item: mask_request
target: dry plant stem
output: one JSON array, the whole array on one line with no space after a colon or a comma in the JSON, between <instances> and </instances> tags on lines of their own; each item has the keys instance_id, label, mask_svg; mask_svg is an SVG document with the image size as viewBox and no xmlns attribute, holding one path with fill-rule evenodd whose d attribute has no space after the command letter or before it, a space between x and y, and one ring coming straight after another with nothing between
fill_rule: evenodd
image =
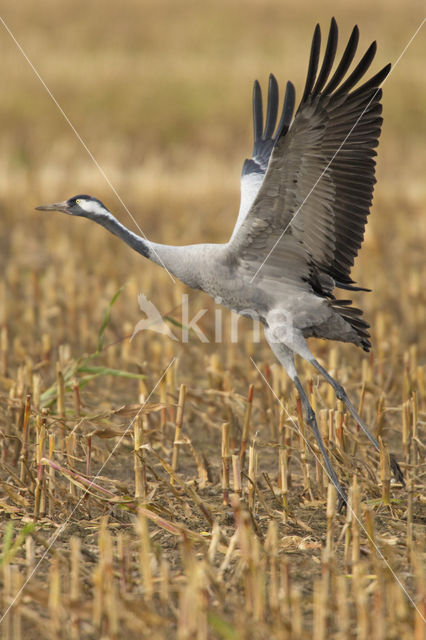
<instances>
[{"instance_id":1,"label":"dry plant stem","mask_svg":"<svg viewBox=\"0 0 426 640\"><path fill-rule=\"evenodd\" d=\"M373 594L373 607L372 614L370 617L371 621L370 628L370 637L374 637L377 640L386 640L385 610L383 598L383 594L381 590L383 587L383 580L377 581L377 587Z\"/></svg>"},{"instance_id":2,"label":"dry plant stem","mask_svg":"<svg viewBox=\"0 0 426 640\"><path fill-rule=\"evenodd\" d=\"M385 505L390 505L390 477L391 479L390 467L389 454L386 446L379 435L380 453L380 467L382 487L382 500Z\"/></svg>"},{"instance_id":3,"label":"dry plant stem","mask_svg":"<svg viewBox=\"0 0 426 640\"><path fill-rule=\"evenodd\" d=\"M411 426L410 405L409 401L405 401L402 406L402 443L404 459L406 466L409 462L410 451L411 437Z\"/></svg>"},{"instance_id":4,"label":"dry plant stem","mask_svg":"<svg viewBox=\"0 0 426 640\"><path fill-rule=\"evenodd\" d=\"M208 629L205 592L206 575L204 562L195 563L193 551L191 546L185 539L182 546L183 555L186 559L191 561L185 568L186 577L187 577L186 585L180 590L179 597L179 609L177 619L177 640L185 640L188 638L195 638L198 640L208 640Z\"/></svg>"},{"instance_id":5,"label":"dry plant stem","mask_svg":"<svg viewBox=\"0 0 426 640\"><path fill-rule=\"evenodd\" d=\"M53 515L53 510L54 506L53 501L55 494L55 470L53 466L49 466L48 477L48 490L49 494L48 507L48 514L51 518ZM55 447L55 438L52 433L49 437L49 459L53 459L52 458Z\"/></svg>"},{"instance_id":6,"label":"dry plant stem","mask_svg":"<svg viewBox=\"0 0 426 640\"><path fill-rule=\"evenodd\" d=\"M384 421L384 410L385 396L383 392L380 396L377 408L376 426L375 431L377 438L381 435L383 429Z\"/></svg>"},{"instance_id":7,"label":"dry plant stem","mask_svg":"<svg viewBox=\"0 0 426 640\"><path fill-rule=\"evenodd\" d=\"M275 399L271 390L271 370L268 364L265 363L264 371L264 375L267 382L266 396L267 404L267 413L270 418L271 429L272 433L272 437L274 437L274 433L275 425L273 419L275 412Z\"/></svg>"},{"instance_id":8,"label":"dry plant stem","mask_svg":"<svg viewBox=\"0 0 426 640\"><path fill-rule=\"evenodd\" d=\"M291 460L292 442L292 430L287 422L284 429L284 438L285 452L287 472L287 486L289 490L292 488L291 471L291 463L290 465Z\"/></svg>"},{"instance_id":9,"label":"dry plant stem","mask_svg":"<svg viewBox=\"0 0 426 640\"><path fill-rule=\"evenodd\" d=\"M50 625L51 633L54 638L58 637L61 623L61 585L60 568L59 557L56 553L52 559L49 575L49 584L48 607L50 619Z\"/></svg>"},{"instance_id":10,"label":"dry plant stem","mask_svg":"<svg viewBox=\"0 0 426 640\"><path fill-rule=\"evenodd\" d=\"M348 605L348 591L347 584L348 580L345 575L338 575L336 578L336 618L338 630L337 639L340 640L346 640L350 637L349 633L350 629L350 617Z\"/></svg>"},{"instance_id":11,"label":"dry plant stem","mask_svg":"<svg viewBox=\"0 0 426 640\"><path fill-rule=\"evenodd\" d=\"M290 569L288 561L285 556L280 558L280 587L279 591L281 616L285 619L289 619L291 616L291 600L290 596L291 592L291 580Z\"/></svg>"},{"instance_id":12,"label":"dry plant stem","mask_svg":"<svg viewBox=\"0 0 426 640\"><path fill-rule=\"evenodd\" d=\"M424 371L422 367L418 365L416 375L416 381L419 397L419 407L423 409L426 398L426 388Z\"/></svg>"},{"instance_id":13,"label":"dry plant stem","mask_svg":"<svg viewBox=\"0 0 426 640\"><path fill-rule=\"evenodd\" d=\"M60 431L59 448L62 454L64 450L65 442L65 420L64 422L65 414L65 387L64 378L61 366L58 361L57 366L57 411L60 418Z\"/></svg>"},{"instance_id":14,"label":"dry plant stem","mask_svg":"<svg viewBox=\"0 0 426 640\"><path fill-rule=\"evenodd\" d=\"M104 564L102 552L104 544L103 540L105 525L105 520L103 519L101 523L101 527L99 531L99 537L98 539L100 555L100 559L97 566L96 565L93 571L93 577L94 593L92 613L92 623L100 632L104 613L104 582L105 578L104 573Z\"/></svg>"},{"instance_id":15,"label":"dry plant stem","mask_svg":"<svg viewBox=\"0 0 426 640\"><path fill-rule=\"evenodd\" d=\"M318 640L325 640L327 633L327 629L329 614L330 590L332 573L334 560L333 553L333 545L334 523L336 512L337 493L335 487L329 482L327 493L327 507L326 511L327 519L327 525L326 544L322 551L322 575L321 580L317 586L318 592L314 594L314 638L318 638Z\"/></svg>"},{"instance_id":16,"label":"dry plant stem","mask_svg":"<svg viewBox=\"0 0 426 640\"><path fill-rule=\"evenodd\" d=\"M2 575L3 584L2 595L2 605L5 610L11 603L13 597L12 595L13 591L12 576L12 567L8 562L3 566ZM11 615L6 617L3 622L3 629L4 637L8 640L13 638L12 633L14 618L14 609L12 605Z\"/></svg>"},{"instance_id":17,"label":"dry plant stem","mask_svg":"<svg viewBox=\"0 0 426 640\"><path fill-rule=\"evenodd\" d=\"M362 385L359 404L358 407L358 414L362 419L362 415L364 408L366 393L366 382L364 378ZM351 454L354 456L356 455L358 445L357 442L359 441L355 437L352 442ZM361 428L357 422L356 426L356 430L357 434L360 432Z\"/></svg>"},{"instance_id":18,"label":"dry plant stem","mask_svg":"<svg viewBox=\"0 0 426 640\"><path fill-rule=\"evenodd\" d=\"M278 571L278 566L277 562L278 556L278 533L277 524L274 520L270 520L265 542L265 549L268 554L269 560L269 583L268 581L269 604L271 611L276 615L279 610L279 594Z\"/></svg>"},{"instance_id":19,"label":"dry plant stem","mask_svg":"<svg viewBox=\"0 0 426 640\"><path fill-rule=\"evenodd\" d=\"M284 408L284 404L280 408L279 433L279 437L280 449L283 448L285 460L284 459L284 464L286 471L286 482L287 492L291 487L290 457L291 455L291 440L292 432L289 426L286 421L287 413L286 415ZM280 485L282 489L284 485L281 480ZM281 477L280 472L279 473L279 477Z\"/></svg>"},{"instance_id":20,"label":"dry plant stem","mask_svg":"<svg viewBox=\"0 0 426 640\"><path fill-rule=\"evenodd\" d=\"M416 597L417 609L414 614L415 615L414 628L414 640L424 640L424 636L426 613L426 587L424 559L420 553L413 553L413 561L416 584Z\"/></svg>"},{"instance_id":21,"label":"dry plant stem","mask_svg":"<svg viewBox=\"0 0 426 640\"><path fill-rule=\"evenodd\" d=\"M326 546L325 548L327 561L329 562L332 556L333 552L333 539L335 522L336 512L336 503L337 493L335 487L329 482L327 493L327 507L326 511L327 523Z\"/></svg>"},{"instance_id":22,"label":"dry plant stem","mask_svg":"<svg viewBox=\"0 0 426 640\"><path fill-rule=\"evenodd\" d=\"M281 488L282 499L283 515L283 521L287 522L288 501L287 468L285 452L283 448L279 448L279 453L280 480Z\"/></svg>"},{"instance_id":23,"label":"dry plant stem","mask_svg":"<svg viewBox=\"0 0 426 640\"><path fill-rule=\"evenodd\" d=\"M28 451L29 429L29 423L31 407L31 396L27 394L25 403L23 419L22 444L20 459L20 476L21 482L25 482L27 474L26 470L28 463Z\"/></svg>"},{"instance_id":24,"label":"dry plant stem","mask_svg":"<svg viewBox=\"0 0 426 640\"><path fill-rule=\"evenodd\" d=\"M164 431L167 421L167 410L166 406L167 402L167 396L166 379L163 379L160 384L160 402L164 405L161 411L161 431L164 436Z\"/></svg>"},{"instance_id":25,"label":"dry plant stem","mask_svg":"<svg viewBox=\"0 0 426 640\"><path fill-rule=\"evenodd\" d=\"M134 463L135 485L135 497L144 500L146 500L147 493L146 470L143 445L144 447L143 424L142 417L139 415L134 423Z\"/></svg>"},{"instance_id":26,"label":"dry plant stem","mask_svg":"<svg viewBox=\"0 0 426 640\"><path fill-rule=\"evenodd\" d=\"M15 594L19 592L23 581L20 573L18 567L6 563L3 570L3 579L4 583L3 598L5 606L11 604L9 620L7 618L3 621L2 636L7 640L21 640L22 636L21 608L22 609L21 599L15 601Z\"/></svg>"},{"instance_id":27,"label":"dry plant stem","mask_svg":"<svg viewBox=\"0 0 426 640\"><path fill-rule=\"evenodd\" d=\"M325 434L328 440L328 446L333 446L335 442L336 437L335 436L335 413L334 409L330 409L328 413L328 434Z\"/></svg>"},{"instance_id":28,"label":"dry plant stem","mask_svg":"<svg viewBox=\"0 0 426 640\"><path fill-rule=\"evenodd\" d=\"M222 478L223 500L224 505L229 505L230 472L230 462L229 431L229 422L222 423Z\"/></svg>"},{"instance_id":29,"label":"dry plant stem","mask_svg":"<svg viewBox=\"0 0 426 640\"><path fill-rule=\"evenodd\" d=\"M74 452L74 439L73 434L69 434L71 435L65 437L65 445L67 460L67 466L71 471L73 467L72 461ZM75 485L71 481L69 484L69 491L71 498L75 498L77 494Z\"/></svg>"},{"instance_id":30,"label":"dry plant stem","mask_svg":"<svg viewBox=\"0 0 426 640\"><path fill-rule=\"evenodd\" d=\"M160 600L163 606L166 606L169 602L169 591L170 571L169 564L166 559L162 559L160 567L160 591L159 589Z\"/></svg>"},{"instance_id":31,"label":"dry plant stem","mask_svg":"<svg viewBox=\"0 0 426 640\"><path fill-rule=\"evenodd\" d=\"M177 471L178 461L178 456L179 448L182 443L182 428L184 409L186 393L186 387L182 384L180 388L179 395L176 418L175 431L172 459L172 467L173 471ZM173 478L171 478L171 482L173 485Z\"/></svg>"},{"instance_id":32,"label":"dry plant stem","mask_svg":"<svg viewBox=\"0 0 426 640\"><path fill-rule=\"evenodd\" d=\"M356 577L353 578L353 584L357 618L357 637L361 640L369 640L369 612L367 604L368 600L366 585L367 582L366 577L366 566L365 562L360 562L356 571Z\"/></svg>"},{"instance_id":33,"label":"dry plant stem","mask_svg":"<svg viewBox=\"0 0 426 640\"><path fill-rule=\"evenodd\" d=\"M217 549L221 536L221 531L218 523L215 521L212 528L211 539L208 551L208 559L211 565L215 560Z\"/></svg>"},{"instance_id":34,"label":"dry plant stem","mask_svg":"<svg viewBox=\"0 0 426 640\"><path fill-rule=\"evenodd\" d=\"M377 582L376 593L381 593L384 587L383 563L381 558L378 553L379 546L376 539L375 524L375 516L373 511L369 508L365 508L365 532L366 532L371 554L373 569ZM384 614L381 610L383 605L382 598L379 598L376 603L379 610L378 614L379 618Z\"/></svg>"},{"instance_id":35,"label":"dry plant stem","mask_svg":"<svg viewBox=\"0 0 426 640\"><path fill-rule=\"evenodd\" d=\"M25 554L26 570L27 568L26 575L27 578L31 577L33 571L35 566L35 542L33 537L27 536L25 543Z\"/></svg>"},{"instance_id":36,"label":"dry plant stem","mask_svg":"<svg viewBox=\"0 0 426 640\"><path fill-rule=\"evenodd\" d=\"M338 445L343 452L344 450L344 441L343 432L344 434L343 428L344 414L341 408L343 405L341 401L338 401L339 408L335 415L336 423L336 436Z\"/></svg>"},{"instance_id":37,"label":"dry plant stem","mask_svg":"<svg viewBox=\"0 0 426 640\"><path fill-rule=\"evenodd\" d=\"M104 604L105 625L108 629L110 637L114 640L118 640L119 618L119 613L117 607L117 600L115 580L113 568L113 547L112 536L106 525L106 518L105 523L101 525L101 533L99 541L100 545L102 568L103 581L102 588Z\"/></svg>"},{"instance_id":38,"label":"dry plant stem","mask_svg":"<svg viewBox=\"0 0 426 640\"><path fill-rule=\"evenodd\" d=\"M38 518L40 513L40 506L42 489L44 472L44 467L40 462L37 469L37 476L35 493L34 510L34 515L33 515L35 522Z\"/></svg>"},{"instance_id":39,"label":"dry plant stem","mask_svg":"<svg viewBox=\"0 0 426 640\"><path fill-rule=\"evenodd\" d=\"M71 618L71 636L73 640L78 640L81 635L81 625L80 618L78 613L81 596L81 580L80 575L81 553L81 543L80 538L73 536L70 540L70 562L71 566L70 575L70 602L73 612Z\"/></svg>"},{"instance_id":40,"label":"dry plant stem","mask_svg":"<svg viewBox=\"0 0 426 640\"><path fill-rule=\"evenodd\" d=\"M412 439L411 446L412 450L411 453L411 463L413 470L413 475L414 479L417 475L416 470L418 464L419 456L419 448L420 440L418 434L418 423L417 400L417 396L413 393L412 404Z\"/></svg>"},{"instance_id":41,"label":"dry plant stem","mask_svg":"<svg viewBox=\"0 0 426 640\"><path fill-rule=\"evenodd\" d=\"M335 378L338 373L338 350L335 346L331 346L329 350L329 359L327 369L332 377ZM335 397L333 388L329 385L326 392L327 396L327 403L329 406L333 406L335 401Z\"/></svg>"},{"instance_id":42,"label":"dry plant stem","mask_svg":"<svg viewBox=\"0 0 426 640\"><path fill-rule=\"evenodd\" d=\"M323 439L324 445L327 451L329 451L329 427L328 420L329 414L328 410L324 409L319 412L319 428ZM318 482L318 486L326 488L328 484L328 478L327 474L324 474L322 466L318 463L316 470Z\"/></svg>"},{"instance_id":43,"label":"dry plant stem","mask_svg":"<svg viewBox=\"0 0 426 640\"><path fill-rule=\"evenodd\" d=\"M87 439L86 460L86 477L89 478L91 477L91 465L92 443L92 436L88 435ZM85 498L86 504L86 508L90 518L90 495L87 491Z\"/></svg>"},{"instance_id":44,"label":"dry plant stem","mask_svg":"<svg viewBox=\"0 0 426 640\"><path fill-rule=\"evenodd\" d=\"M364 508L365 510L364 514L365 524L365 530L370 549L373 559L377 558L377 547L375 539L374 513L368 508Z\"/></svg>"},{"instance_id":45,"label":"dry plant stem","mask_svg":"<svg viewBox=\"0 0 426 640\"><path fill-rule=\"evenodd\" d=\"M406 537L407 557L407 561L412 567L413 543L413 506L414 484L414 480L413 476L410 476L407 483L408 487L407 496L407 530Z\"/></svg>"},{"instance_id":46,"label":"dry plant stem","mask_svg":"<svg viewBox=\"0 0 426 640\"><path fill-rule=\"evenodd\" d=\"M257 468L257 458L258 456L255 444L257 443L254 438L252 444L249 449L249 464L248 475L251 481L248 487L248 505L254 515L255 503L256 490Z\"/></svg>"},{"instance_id":47,"label":"dry plant stem","mask_svg":"<svg viewBox=\"0 0 426 640\"><path fill-rule=\"evenodd\" d=\"M410 404L412 412L412 430L413 438L416 440L418 436L417 432L418 426L419 409L418 404L418 396L417 392L413 389L411 396L411 400Z\"/></svg>"},{"instance_id":48,"label":"dry plant stem","mask_svg":"<svg viewBox=\"0 0 426 640\"><path fill-rule=\"evenodd\" d=\"M306 637L304 631L303 624L302 601L302 596L300 588L298 585L292 585L290 594L291 608L291 620L290 624L291 626L292 640L302 640Z\"/></svg>"},{"instance_id":49,"label":"dry plant stem","mask_svg":"<svg viewBox=\"0 0 426 640\"><path fill-rule=\"evenodd\" d=\"M323 580L315 580L314 584L313 599L313 640L326 640L326 629L327 607L327 598L324 597L324 593Z\"/></svg>"},{"instance_id":50,"label":"dry plant stem","mask_svg":"<svg viewBox=\"0 0 426 640\"><path fill-rule=\"evenodd\" d=\"M411 383L410 385L410 376L408 360L408 353L405 353L404 356L403 382L403 397L404 401L408 400L409 399Z\"/></svg>"},{"instance_id":51,"label":"dry plant stem","mask_svg":"<svg viewBox=\"0 0 426 640\"><path fill-rule=\"evenodd\" d=\"M245 455L247 447L247 444L250 438L250 425L252 406L253 399L254 385L250 384L247 398L247 402L245 411L243 427L241 443L240 452L240 462L241 470L244 470Z\"/></svg>"},{"instance_id":52,"label":"dry plant stem","mask_svg":"<svg viewBox=\"0 0 426 640\"><path fill-rule=\"evenodd\" d=\"M360 491L356 475L354 475L352 486L352 500L351 509L352 513L351 517L352 529L351 535L352 541L352 573L355 574L357 568L360 560L360 534L359 530L360 514Z\"/></svg>"},{"instance_id":53,"label":"dry plant stem","mask_svg":"<svg viewBox=\"0 0 426 640\"><path fill-rule=\"evenodd\" d=\"M246 510L242 509L241 504L237 496L234 493L231 497L231 503L234 510L234 516L239 535L239 543L243 567L245 599L246 611L253 614L255 619L261 618L262 601L259 597L258 587L259 560L259 543L250 525L250 517Z\"/></svg>"},{"instance_id":54,"label":"dry plant stem","mask_svg":"<svg viewBox=\"0 0 426 640\"><path fill-rule=\"evenodd\" d=\"M42 505L44 510L45 499L43 499L43 506L42 503L43 481L44 475L44 467L41 463L41 460L44 454L44 444L46 435L45 432L45 419L37 415L36 422L36 428L38 443L38 445L35 450L35 462L37 470L37 474L35 491L34 510L34 520L38 519Z\"/></svg>"},{"instance_id":55,"label":"dry plant stem","mask_svg":"<svg viewBox=\"0 0 426 640\"><path fill-rule=\"evenodd\" d=\"M241 472L240 465L240 460L238 454L233 454L232 457L233 479L233 490L238 496L242 495Z\"/></svg>"},{"instance_id":56,"label":"dry plant stem","mask_svg":"<svg viewBox=\"0 0 426 640\"><path fill-rule=\"evenodd\" d=\"M0 334L0 373L3 377L7 375L8 361L8 329L6 325L1 327Z\"/></svg>"},{"instance_id":57,"label":"dry plant stem","mask_svg":"<svg viewBox=\"0 0 426 640\"><path fill-rule=\"evenodd\" d=\"M149 533L147 519L143 513L139 510L136 526L139 535L140 553L140 569L143 581L144 595L145 599L149 601L152 599L154 592L153 578L151 568L151 546Z\"/></svg>"},{"instance_id":58,"label":"dry plant stem","mask_svg":"<svg viewBox=\"0 0 426 640\"><path fill-rule=\"evenodd\" d=\"M80 392L78 384L74 384L74 411L76 418L80 417L81 413L81 403Z\"/></svg>"},{"instance_id":59,"label":"dry plant stem","mask_svg":"<svg viewBox=\"0 0 426 640\"><path fill-rule=\"evenodd\" d=\"M23 626L22 621L21 608L18 604L14 613L13 630L13 640L22 640L23 636ZM23 585L23 575L19 571L18 567L13 567L12 577L13 593L19 593Z\"/></svg>"},{"instance_id":60,"label":"dry plant stem","mask_svg":"<svg viewBox=\"0 0 426 640\"><path fill-rule=\"evenodd\" d=\"M117 535L116 546L116 553L119 566L120 580L120 589L122 593L127 594L130 582L129 577L129 541L127 533L121 533Z\"/></svg>"}]
</instances>

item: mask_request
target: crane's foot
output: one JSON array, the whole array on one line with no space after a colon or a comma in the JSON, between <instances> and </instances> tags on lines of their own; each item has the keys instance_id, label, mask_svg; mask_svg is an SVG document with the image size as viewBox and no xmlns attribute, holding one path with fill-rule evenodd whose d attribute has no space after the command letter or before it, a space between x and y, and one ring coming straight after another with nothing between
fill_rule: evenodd
<instances>
[{"instance_id":1,"label":"crane's foot","mask_svg":"<svg viewBox=\"0 0 426 640\"><path fill-rule=\"evenodd\" d=\"M337 509L338 513L342 513L346 509L348 500L346 492L340 484L340 486L338 492L338 498Z\"/></svg>"},{"instance_id":2,"label":"crane's foot","mask_svg":"<svg viewBox=\"0 0 426 640\"><path fill-rule=\"evenodd\" d=\"M405 487L405 482L403 473L396 459L393 454L390 454L389 457L391 470L396 481L400 483Z\"/></svg>"}]
</instances>

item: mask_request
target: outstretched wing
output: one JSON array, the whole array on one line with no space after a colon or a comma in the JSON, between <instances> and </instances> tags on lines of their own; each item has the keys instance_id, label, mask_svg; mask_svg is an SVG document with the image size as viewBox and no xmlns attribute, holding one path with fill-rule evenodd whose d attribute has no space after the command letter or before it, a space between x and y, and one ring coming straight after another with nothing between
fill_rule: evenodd
<instances>
[{"instance_id":1,"label":"outstretched wing","mask_svg":"<svg viewBox=\"0 0 426 640\"><path fill-rule=\"evenodd\" d=\"M286 123L273 139L273 148L266 173L249 211L230 240L229 249L245 273L251 273L265 280L292 282L329 295L335 284L351 289L350 271L363 239L375 181L375 157L382 123L379 86L390 71L389 64L358 88L354 88L368 70L376 52L376 42L372 44L350 75L344 79L356 52L359 36L358 27L354 28L337 69L329 80L336 53L338 34L336 22L333 17L321 69L317 74L321 39L319 24L315 28L305 89L293 123L287 127L292 115L286 114Z\"/></svg>"},{"instance_id":2,"label":"outstretched wing","mask_svg":"<svg viewBox=\"0 0 426 640\"><path fill-rule=\"evenodd\" d=\"M289 84L285 96L280 120L277 127L279 103L279 92L277 80L274 75L270 74L269 79L266 122L264 127L263 116L263 104L261 88L258 81L254 81L252 104L253 102L253 116L254 144L251 158L244 161L241 177L241 201L237 221L234 228L232 238L234 236L250 209L256 197L264 178L272 151L279 137L291 120L294 108L294 93L293 86Z\"/></svg>"}]
</instances>

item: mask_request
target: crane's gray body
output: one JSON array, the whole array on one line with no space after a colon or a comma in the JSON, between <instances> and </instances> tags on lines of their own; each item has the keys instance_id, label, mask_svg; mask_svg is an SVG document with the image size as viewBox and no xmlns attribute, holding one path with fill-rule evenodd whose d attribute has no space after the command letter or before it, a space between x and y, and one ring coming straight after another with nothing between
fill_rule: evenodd
<instances>
[{"instance_id":1,"label":"crane's gray body","mask_svg":"<svg viewBox=\"0 0 426 640\"><path fill-rule=\"evenodd\" d=\"M329 474L343 501L345 494L332 467L321 438L312 408L297 375L294 363L295 352L312 363L333 387L341 400L378 450L379 445L355 410L344 390L315 359L304 340L311 336L355 343L367 351L371 348L367 323L361 318L362 312L352 306L350 300L337 300L334 294L335 288L357 290L350 276L354 260L362 243L375 181L375 157L382 123L380 85L391 69L389 64L358 87L354 88L367 71L375 55L377 45L373 43L349 75L347 73L356 52L359 36L357 26L353 30L336 70L331 74L337 47L337 25L333 18L321 67L318 71L321 36L319 26L315 28L305 89L294 119L295 90L288 82L279 123L278 85L274 76L270 75L266 119L264 124L261 88L255 81L253 98L254 144L252 157L244 162L241 180L241 202L236 225L227 244L204 244L185 246L167 246L149 241L128 230L95 197L76 196L67 201L37 208L61 210L72 215L87 217L102 225L145 257L159 264L190 287L202 290L236 313L258 318L264 325L266 339L296 385ZM399 480L403 479L399 467L393 458L392 467Z\"/></svg>"},{"instance_id":2,"label":"crane's gray body","mask_svg":"<svg viewBox=\"0 0 426 640\"><path fill-rule=\"evenodd\" d=\"M157 244L151 246L153 261L166 267L168 271L192 288L202 290L224 306L241 315L254 318L256 316L267 327L285 321L289 347L298 352L297 344L292 340L299 332L305 337L312 336L361 344L358 334L333 308L330 302L310 291L301 289L296 283L275 281L271 282L264 278L261 270L255 278L244 270L234 256L231 243L226 245L214 244L199 244L182 247L173 247Z\"/></svg>"}]
</instances>

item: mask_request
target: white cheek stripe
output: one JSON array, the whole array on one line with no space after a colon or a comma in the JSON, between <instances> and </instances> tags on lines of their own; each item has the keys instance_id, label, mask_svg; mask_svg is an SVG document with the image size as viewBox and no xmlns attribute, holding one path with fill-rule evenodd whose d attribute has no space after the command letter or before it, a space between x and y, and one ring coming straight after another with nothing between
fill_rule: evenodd
<instances>
[{"instance_id":1,"label":"white cheek stripe","mask_svg":"<svg viewBox=\"0 0 426 640\"><path fill-rule=\"evenodd\" d=\"M105 214L107 211L101 204L94 200L79 199L77 202L80 208L89 213L97 215Z\"/></svg>"}]
</instances>

